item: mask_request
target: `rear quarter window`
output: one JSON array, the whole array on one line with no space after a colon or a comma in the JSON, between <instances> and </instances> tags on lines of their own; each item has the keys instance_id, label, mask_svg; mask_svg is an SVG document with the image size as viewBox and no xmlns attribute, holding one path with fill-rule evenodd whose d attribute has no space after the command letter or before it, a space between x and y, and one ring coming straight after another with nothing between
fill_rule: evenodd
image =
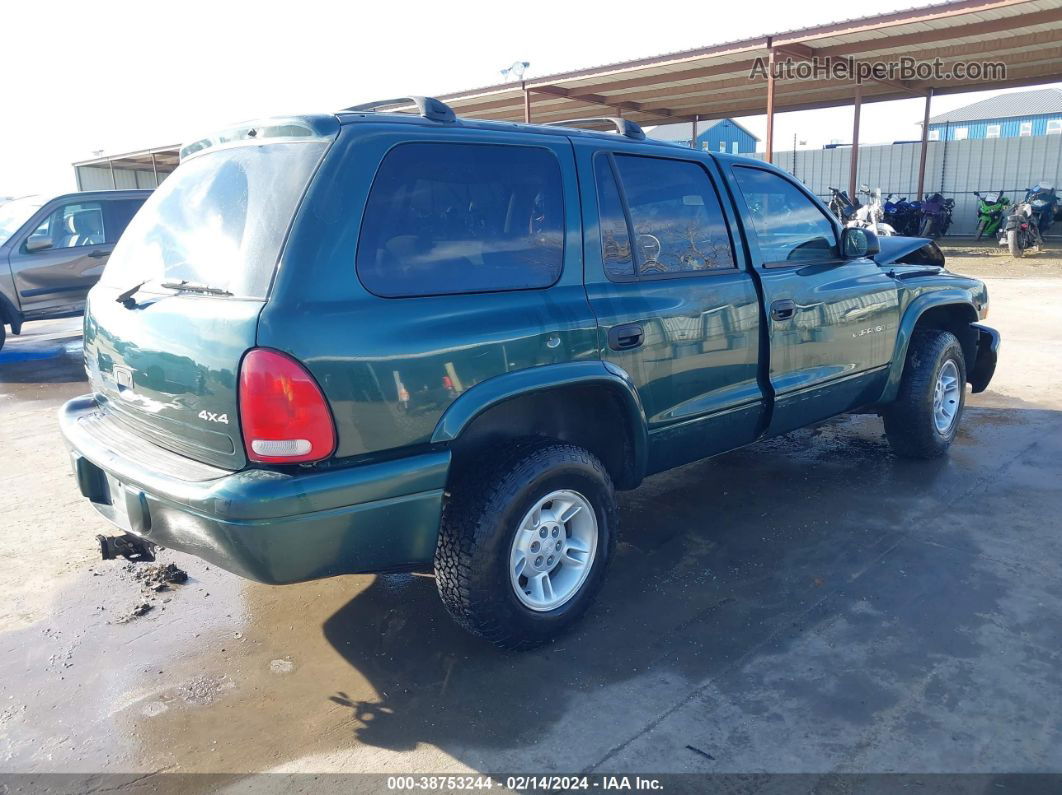
<instances>
[{"instance_id":1,"label":"rear quarter window","mask_svg":"<svg viewBox=\"0 0 1062 795\"><path fill-rule=\"evenodd\" d=\"M358 275L367 290L386 298L544 288L556 282L562 271L564 226L563 199L560 165L551 151L540 147L451 143L410 143L397 146L384 157L372 186L364 214L356 261Z\"/></svg>"}]
</instances>

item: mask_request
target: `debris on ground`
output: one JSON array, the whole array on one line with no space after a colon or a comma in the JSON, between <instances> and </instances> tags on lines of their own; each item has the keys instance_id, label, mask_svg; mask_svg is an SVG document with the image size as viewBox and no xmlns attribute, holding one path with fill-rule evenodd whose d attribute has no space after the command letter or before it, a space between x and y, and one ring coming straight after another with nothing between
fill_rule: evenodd
<instances>
[{"instance_id":1,"label":"debris on ground","mask_svg":"<svg viewBox=\"0 0 1062 795\"><path fill-rule=\"evenodd\" d=\"M188 574L171 562L166 564L157 564L145 566L138 566L134 568L134 578L146 588L152 591L157 592L168 590L170 584L182 584L188 581Z\"/></svg>"},{"instance_id":2,"label":"debris on ground","mask_svg":"<svg viewBox=\"0 0 1062 795\"><path fill-rule=\"evenodd\" d=\"M126 623L144 615L153 609L153 605L147 601L143 601L134 606L129 613L118 620L118 623Z\"/></svg>"}]
</instances>

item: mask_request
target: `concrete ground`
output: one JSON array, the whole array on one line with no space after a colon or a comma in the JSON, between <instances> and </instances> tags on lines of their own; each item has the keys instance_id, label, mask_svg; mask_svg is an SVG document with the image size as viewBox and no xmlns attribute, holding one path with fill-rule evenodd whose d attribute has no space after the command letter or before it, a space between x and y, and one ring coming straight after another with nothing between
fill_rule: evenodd
<instances>
[{"instance_id":1,"label":"concrete ground","mask_svg":"<svg viewBox=\"0 0 1062 795\"><path fill-rule=\"evenodd\" d=\"M992 324L1004 334L1002 359L990 392L970 398L959 440L945 459L913 463L891 456L876 416L842 418L656 477L621 498L623 541L600 598L576 632L532 654L502 653L465 634L448 620L429 576L352 576L285 587L254 585L175 552L162 555L188 571L191 580L158 593L143 590L130 565L96 562L93 535L108 530L77 493L53 418L61 402L84 391L78 320L31 324L0 353L0 430L6 462L0 473L0 772L504 771L919 772L1062 772L1062 463L1062 266L1047 254L1018 263L968 248L954 251L952 268L988 278ZM153 609L129 620L131 609L147 600Z\"/></svg>"}]
</instances>

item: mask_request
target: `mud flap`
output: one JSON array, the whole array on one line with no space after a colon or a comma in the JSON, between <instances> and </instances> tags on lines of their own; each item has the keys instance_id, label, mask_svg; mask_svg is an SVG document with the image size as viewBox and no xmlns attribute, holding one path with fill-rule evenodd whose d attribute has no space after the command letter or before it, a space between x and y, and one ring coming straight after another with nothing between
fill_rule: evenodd
<instances>
[{"instance_id":1,"label":"mud flap","mask_svg":"<svg viewBox=\"0 0 1062 795\"><path fill-rule=\"evenodd\" d=\"M1000 335L996 330L979 324L970 324L978 332L977 345L977 351L975 363L967 378L972 387L972 393L982 393L988 386L994 374L997 362L998 349L1000 344Z\"/></svg>"}]
</instances>

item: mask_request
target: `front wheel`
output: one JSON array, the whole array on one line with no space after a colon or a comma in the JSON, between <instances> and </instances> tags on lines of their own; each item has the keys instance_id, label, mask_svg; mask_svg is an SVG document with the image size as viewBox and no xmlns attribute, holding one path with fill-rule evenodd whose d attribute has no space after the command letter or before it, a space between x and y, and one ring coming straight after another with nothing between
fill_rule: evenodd
<instances>
[{"instance_id":1,"label":"front wheel","mask_svg":"<svg viewBox=\"0 0 1062 795\"><path fill-rule=\"evenodd\" d=\"M5 329L2 317L0 317L0 350L2 350L6 340L6 329Z\"/></svg>"},{"instance_id":2,"label":"front wheel","mask_svg":"<svg viewBox=\"0 0 1062 795\"><path fill-rule=\"evenodd\" d=\"M924 237L932 237L933 231L933 219L927 217L922 220L919 232L919 236Z\"/></svg>"},{"instance_id":3,"label":"front wheel","mask_svg":"<svg viewBox=\"0 0 1062 795\"><path fill-rule=\"evenodd\" d=\"M925 459L941 456L947 451L957 432L965 402L966 371L962 350L957 338L949 332L938 330L923 330L915 333L909 347L896 400L883 415L886 434L893 451L902 457Z\"/></svg>"},{"instance_id":4,"label":"front wheel","mask_svg":"<svg viewBox=\"0 0 1062 795\"><path fill-rule=\"evenodd\" d=\"M436 581L444 605L459 624L503 648L529 649L548 641L573 625L589 606L601 584L616 541L616 505L612 482L602 463L588 451L578 446L533 438L507 447L496 465L487 471L469 469L456 475L441 526L435 560Z\"/></svg>"},{"instance_id":5,"label":"front wheel","mask_svg":"<svg viewBox=\"0 0 1062 795\"><path fill-rule=\"evenodd\" d=\"M976 240L980 240L985 233L987 224L986 220L981 220L978 224L976 232Z\"/></svg>"},{"instance_id":6,"label":"front wheel","mask_svg":"<svg viewBox=\"0 0 1062 795\"><path fill-rule=\"evenodd\" d=\"M1007 242L1010 255L1015 258L1021 258L1024 254L1024 242L1021 236L1021 231L1017 229L1007 230Z\"/></svg>"}]
</instances>

